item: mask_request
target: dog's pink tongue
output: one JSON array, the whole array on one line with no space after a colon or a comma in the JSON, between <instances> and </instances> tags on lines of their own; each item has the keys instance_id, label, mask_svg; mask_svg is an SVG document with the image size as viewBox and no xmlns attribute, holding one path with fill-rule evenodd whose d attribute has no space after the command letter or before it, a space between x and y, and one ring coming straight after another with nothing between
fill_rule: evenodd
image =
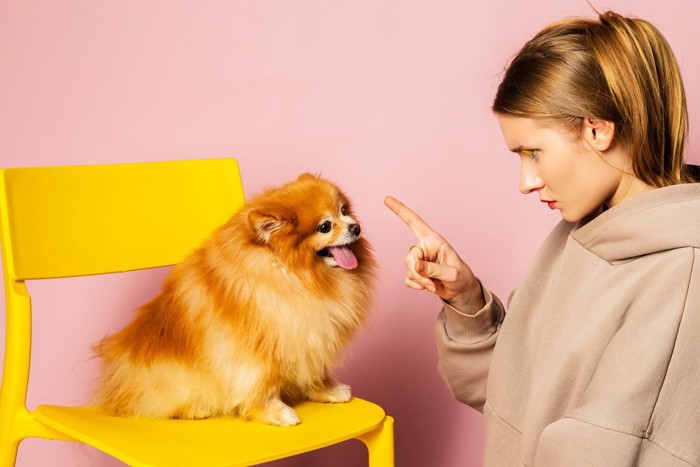
<instances>
[{"instance_id":1,"label":"dog's pink tongue","mask_svg":"<svg viewBox=\"0 0 700 467\"><path fill-rule=\"evenodd\" d=\"M353 269L357 267L358 263L357 259L353 253L349 248L345 247L330 247L329 249L331 253L337 264L341 267L345 269Z\"/></svg>"}]
</instances>

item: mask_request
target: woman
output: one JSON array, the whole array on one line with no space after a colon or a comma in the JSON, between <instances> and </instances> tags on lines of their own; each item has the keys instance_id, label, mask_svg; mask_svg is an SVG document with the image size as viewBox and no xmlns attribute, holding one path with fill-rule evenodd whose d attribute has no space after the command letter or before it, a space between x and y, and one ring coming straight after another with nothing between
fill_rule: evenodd
<instances>
[{"instance_id":1,"label":"woman","mask_svg":"<svg viewBox=\"0 0 700 467\"><path fill-rule=\"evenodd\" d=\"M516 292L510 298L507 316L501 302L483 286L446 240L400 202L388 196L385 203L412 229L420 241L406 255L406 286L435 293L445 302L436 324L441 374L458 399L484 412L486 434L484 464L496 466L700 466L700 184L694 183L683 162L688 127L684 91L676 61L666 41L651 23L606 12L598 20L568 19L548 26L525 45L508 68L492 105L508 148L521 157L520 191L535 194L564 217L545 241Z\"/></svg>"}]
</instances>

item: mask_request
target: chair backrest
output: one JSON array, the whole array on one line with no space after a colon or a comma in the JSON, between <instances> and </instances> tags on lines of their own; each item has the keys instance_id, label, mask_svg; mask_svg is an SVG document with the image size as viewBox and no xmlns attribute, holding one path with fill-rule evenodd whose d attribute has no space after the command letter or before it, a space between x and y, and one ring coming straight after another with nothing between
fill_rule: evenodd
<instances>
[{"instance_id":1,"label":"chair backrest","mask_svg":"<svg viewBox=\"0 0 700 467\"><path fill-rule=\"evenodd\" d=\"M26 401L31 335L31 304L24 280L56 278L119 272L171 265L179 262L243 205L244 199L238 164L232 159L204 160L59 167L0 169L0 244L2 248L6 304L6 336L2 387L0 391L0 445L0 462L4 455L1 451L15 450L17 439L30 434L40 436L42 427L34 422L26 408Z\"/></svg>"},{"instance_id":2,"label":"chair backrest","mask_svg":"<svg viewBox=\"0 0 700 467\"><path fill-rule=\"evenodd\" d=\"M243 203L243 195L237 163L231 159L206 160L82 166L4 169L0 172L3 251L6 257L6 272L10 280L43 279L126 271L175 264L209 235L214 228L224 223Z\"/></svg>"}]
</instances>

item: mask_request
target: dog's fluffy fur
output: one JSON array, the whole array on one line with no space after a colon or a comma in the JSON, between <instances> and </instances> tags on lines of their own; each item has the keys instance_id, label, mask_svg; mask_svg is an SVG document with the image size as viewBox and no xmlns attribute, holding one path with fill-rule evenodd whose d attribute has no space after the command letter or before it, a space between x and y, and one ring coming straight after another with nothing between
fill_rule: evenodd
<instances>
[{"instance_id":1,"label":"dog's fluffy fur","mask_svg":"<svg viewBox=\"0 0 700 467\"><path fill-rule=\"evenodd\" d=\"M293 425L300 422L296 412L285 403L306 399L322 402L345 402L351 399L350 387L333 381L329 370L364 319L370 304L374 260L346 197L335 185L314 175L306 174L280 188L268 190L250 201L183 262L175 267L165 280L160 295L139 309L133 321L119 332L102 340L94 348L105 364L96 399L112 414L165 418L197 419L234 414L276 425Z\"/></svg>"}]
</instances>

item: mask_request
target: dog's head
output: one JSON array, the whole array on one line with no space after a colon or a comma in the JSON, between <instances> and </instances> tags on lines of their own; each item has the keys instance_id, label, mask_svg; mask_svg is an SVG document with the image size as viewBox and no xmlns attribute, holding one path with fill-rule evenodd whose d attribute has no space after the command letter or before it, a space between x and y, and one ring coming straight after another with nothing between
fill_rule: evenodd
<instances>
[{"instance_id":1,"label":"dog's head","mask_svg":"<svg viewBox=\"0 0 700 467\"><path fill-rule=\"evenodd\" d=\"M267 191L249 202L248 221L257 242L266 245L289 264L298 265L319 263L333 268L338 267L350 270L357 268L359 263L369 255L367 242L361 236L361 227L353 213L350 201L337 186L326 180L312 174L303 174L297 179L279 188Z\"/></svg>"}]
</instances>

